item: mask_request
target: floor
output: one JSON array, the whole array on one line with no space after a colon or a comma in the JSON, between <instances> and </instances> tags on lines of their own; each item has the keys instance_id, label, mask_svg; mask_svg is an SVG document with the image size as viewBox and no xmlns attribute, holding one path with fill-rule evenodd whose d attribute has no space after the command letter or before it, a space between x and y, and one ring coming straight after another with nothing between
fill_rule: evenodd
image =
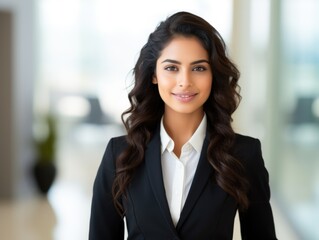
<instances>
[{"instance_id":1,"label":"floor","mask_svg":"<svg viewBox=\"0 0 319 240\"><path fill-rule=\"evenodd\" d=\"M36 194L29 197L8 202L4 201L0 201L0 239L10 240L88 240L88 227L90 212L90 204L92 193L92 186L95 174L105 148L105 145L110 137L115 135L119 135L124 131L120 128L107 126L98 128L88 125L82 125L68 132L60 143L58 163L59 173L57 179L46 197ZM273 208L275 219L278 239L283 240L297 240L274 201ZM238 219L237 217L234 232L234 240L240 240Z\"/></svg>"}]
</instances>

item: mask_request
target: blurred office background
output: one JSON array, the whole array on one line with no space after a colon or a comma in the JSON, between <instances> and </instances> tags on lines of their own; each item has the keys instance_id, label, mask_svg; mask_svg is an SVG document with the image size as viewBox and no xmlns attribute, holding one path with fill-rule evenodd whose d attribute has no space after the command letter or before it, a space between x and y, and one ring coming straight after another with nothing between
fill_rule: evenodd
<instances>
[{"instance_id":1,"label":"blurred office background","mask_svg":"<svg viewBox=\"0 0 319 240\"><path fill-rule=\"evenodd\" d=\"M90 205L94 177L109 138L124 133L120 119L120 113L128 107L127 93L131 83L131 72L140 49L155 26L168 15L179 10L186 10L201 15L217 28L227 43L229 53L241 71L242 102L234 117L236 131L259 138L262 142L264 159L270 174L273 208L278 238L282 240L319 240L319 22L319 0L163 0L159 1L131 0L110 1L106 0L0 0L0 182L0 240L87 240ZM57 142L55 163L57 167L57 177L45 198L39 193L31 172L37 154L33 140L42 137L49 131L43 117L49 114L55 118L57 130L56 136ZM238 239L238 223L235 227L234 239Z\"/></svg>"}]
</instances>

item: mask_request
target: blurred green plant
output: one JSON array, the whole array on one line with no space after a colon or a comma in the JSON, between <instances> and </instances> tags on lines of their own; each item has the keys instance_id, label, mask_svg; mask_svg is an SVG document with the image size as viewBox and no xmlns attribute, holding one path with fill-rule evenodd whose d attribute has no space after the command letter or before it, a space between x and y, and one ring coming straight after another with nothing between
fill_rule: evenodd
<instances>
[{"instance_id":1,"label":"blurred green plant","mask_svg":"<svg viewBox=\"0 0 319 240\"><path fill-rule=\"evenodd\" d=\"M53 115L49 114L45 116L44 116L42 120L42 130L45 129L41 135L43 135L42 136L35 139L35 145L37 157L37 162L44 163L52 163L55 161L56 155L56 150L57 132L56 121Z\"/></svg>"}]
</instances>

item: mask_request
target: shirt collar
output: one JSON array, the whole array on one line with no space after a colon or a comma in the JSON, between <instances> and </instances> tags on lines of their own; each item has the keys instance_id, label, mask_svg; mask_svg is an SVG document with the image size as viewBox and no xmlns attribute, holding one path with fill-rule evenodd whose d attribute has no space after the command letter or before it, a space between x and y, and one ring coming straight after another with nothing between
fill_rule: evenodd
<instances>
[{"instance_id":1,"label":"shirt collar","mask_svg":"<svg viewBox=\"0 0 319 240\"><path fill-rule=\"evenodd\" d=\"M197 152L201 152L202 146L203 146L203 142L205 138L207 125L207 118L205 113L204 116L200 124L192 136L188 141L187 143L189 143ZM163 121L163 117L162 116L160 127L161 147L161 153L163 153L167 148L167 151L172 152L174 148L174 143L170 136L168 134L164 127Z\"/></svg>"},{"instance_id":2,"label":"shirt collar","mask_svg":"<svg viewBox=\"0 0 319 240\"><path fill-rule=\"evenodd\" d=\"M160 126L160 130L161 146L161 151L162 155L163 153L166 149L170 152L173 151L174 147L174 143L173 141L170 137L166 131L166 130L163 123L163 117L162 117Z\"/></svg>"},{"instance_id":3,"label":"shirt collar","mask_svg":"<svg viewBox=\"0 0 319 240\"><path fill-rule=\"evenodd\" d=\"M192 136L189 140L188 142L190 143L197 152L201 152L202 148L206 133L207 125L207 118L205 113L204 116L200 124L193 135Z\"/></svg>"}]
</instances>

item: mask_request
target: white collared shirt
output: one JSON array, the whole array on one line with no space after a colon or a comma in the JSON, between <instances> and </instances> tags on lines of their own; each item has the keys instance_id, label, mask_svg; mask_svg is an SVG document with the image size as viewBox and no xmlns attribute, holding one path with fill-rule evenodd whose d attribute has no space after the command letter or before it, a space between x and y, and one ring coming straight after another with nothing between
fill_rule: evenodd
<instances>
[{"instance_id":1,"label":"white collared shirt","mask_svg":"<svg viewBox=\"0 0 319 240\"><path fill-rule=\"evenodd\" d=\"M174 147L174 142L167 133L164 127L162 117L160 130L161 144L161 159L163 179L168 203L172 219L175 227L179 219L180 214L184 205L192 183L199 160L206 132L207 124L206 114L195 132L192 136L182 147L180 158L175 155L173 151Z\"/></svg>"}]
</instances>

